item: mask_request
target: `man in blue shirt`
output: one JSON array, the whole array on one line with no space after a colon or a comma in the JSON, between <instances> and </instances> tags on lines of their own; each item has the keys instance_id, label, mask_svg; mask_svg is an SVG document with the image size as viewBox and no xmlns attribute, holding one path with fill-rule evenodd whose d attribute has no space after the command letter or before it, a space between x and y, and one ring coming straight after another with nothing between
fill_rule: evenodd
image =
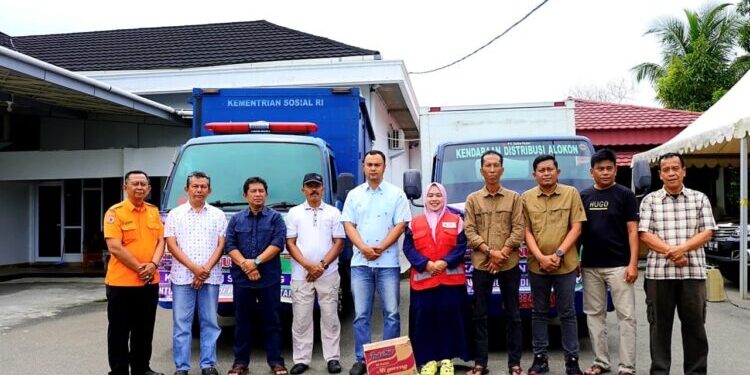
<instances>
[{"instance_id":1,"label":"man in blue shirt","mask_svg":"<svg viewBox=\"0 0 750 375\"><path fill-rule=\"evenodd\" d=\"M397 242L411 218L408 202L404 193L399 188L383 180L385 168L385 155L379 150L370 150L365 156L363 168L367 181L350 192L344 205L342 217L346 234L354 246L354 253L351 262L351 286L354 300L355 314L353 323L354 331L356 360L350 371L350 375L362 375L366 373L363 345L371 342L370 318L372 314L372 304L375 290L378 291L384 315L383 340L400 337L399 296L399 276L400 268Z\"/></svg>"},{"instance_id":2,"label":"man in blue shirt","mask_svg":"<svg viewBox=\"0 0 750 375\"><path fill-rule=\"evenodd\" d=\"M229 375L243 375L247 373L250 356L252 311L257 308L262 314L267 361L274 375L287 375L281 355L280 288L281 263L279 254L283 248L286 237L286 227L281 214L265 205L268 194L266 181L259 177L251 177L246 180L243 186L243 194L249 206L233 216L227 225L225 251L232 259L231 275L233 284L233 295L236 324L233 348L235 359Z\"/></svg>"}]
</instances>

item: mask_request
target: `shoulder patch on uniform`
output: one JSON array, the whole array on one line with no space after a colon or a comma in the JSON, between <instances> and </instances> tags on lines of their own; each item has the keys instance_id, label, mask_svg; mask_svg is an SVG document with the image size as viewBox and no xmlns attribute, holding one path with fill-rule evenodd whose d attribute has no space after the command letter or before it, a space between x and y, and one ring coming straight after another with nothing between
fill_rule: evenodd
<instances>
[{"instance_id":1,"label":"shoulder patch on uniform","mask_svg":"<svg viewBox=\"0 0 750 375\"><path fill-rule=\"evenodd\" d=\"M115 214L111 212L108 212L105 218L106 223L111 224L113 224L115 221Z\"/></svg>"}]
</instances>

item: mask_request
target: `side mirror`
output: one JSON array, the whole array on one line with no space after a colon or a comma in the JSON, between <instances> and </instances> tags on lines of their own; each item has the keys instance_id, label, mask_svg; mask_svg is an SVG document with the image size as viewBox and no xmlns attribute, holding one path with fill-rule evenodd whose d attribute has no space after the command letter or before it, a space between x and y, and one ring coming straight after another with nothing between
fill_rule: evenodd
<instances>
[{"instance_id":1,"label":"side mirror","mask_svg":"<svg viewBox=\"0 0 750 375\"><path fill-rule=\"evenodd\" d=\"M642 196L646 194L650 191L651 185L651 170L649 162L645 160L639 160L633 163L632 170L632 179L633 189L637 197L638 196Z\"/></svg>"},{"instance_id":2,"label":"side mirror","mask_svg":"<svg viewBox=\"0 0 750 375\"><path fill-rule=\"evenodd\" d=\"M337 177L337 184L336 199L341 202L344 203L348 194L355 186L355 179L352 173L340 173Z\"/></svg>"},{"instance_id":3,"label":"side mirror","mask_svg":"<svg viewBox=\"0 0 750 375\"><path fill-rule=\"evenodd\" d=\"M409 169L404 172L403 177L403 187L405 194L414 206L421 207L421 205L415 204L413 200L421 198L422 194L421 189L421 174L419 170L413 169Z\"/></svg>"}]
</instances>

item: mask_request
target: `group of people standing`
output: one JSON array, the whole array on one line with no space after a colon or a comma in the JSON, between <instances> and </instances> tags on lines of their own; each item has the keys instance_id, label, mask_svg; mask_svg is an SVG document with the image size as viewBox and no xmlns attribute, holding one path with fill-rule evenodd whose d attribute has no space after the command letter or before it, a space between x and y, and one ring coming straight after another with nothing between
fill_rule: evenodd
<instances>
[{"instance_id":1,"label":"group of people standing","mask_svg":"<svg viewBox=\"0 0 750 375\"><path fill-rule=\"evenodd\" d=\"M708 198L702 193L686 188L683 183L686 172L684 161L679 154L665 154L657 161L663 188L646 196L639 208L633 192L615 182L617 168L615 152L605 149L595 153L590 160L594 185L580 192L557 181L561 172L553 155L540 155L532 163L536 186L520 194L502 187L503 157L497 152L489 150L480 157L480 172L484 179L484 187L466 197L464 221L445 207L446 191L440 184L432 183L426 187L424 216L416 218L410 223L404 243L404 251L412 265L411 275L410 336L422 375L454 374L450 358L474 359L474 366L466 375L488 374L488 340L487 317L494 280L499 285L506 324L507 366L510 375L550 373L548 359L548 320L552 293L561 325L562 348L565 356L565 373L569 375L596 375L616 371L619 375L636 374L636 328L634 283L638 277L639 239L649 247L644 285L648 316L652 374L670 374L672 326L676 309L682 323L685 374L707 374L708 344L705 331L705 256L703 247L716 227ZM518 250L523 241L527 248L528 277L532 296L532 335L533 361L526 373L521 366L522 327L519 309L519 288L521 276ZM584 371L580 368L575 303L576 276L582 272L584 288L583 303L594 356L594 363ZM611 293L619 325L619 364L615 367L610 360L606 324L608 289ZM471 249L472 283L474 294L473 310L468 310L462 285L463 265L455 260L467 248ZM473 330L465 330L470 313Z\"/></svg>"},{"instance_id":2,"label":"group of people standing","mask_svg":"<svg viewBox=\"0 0 750 375\"><path fill-rule=\"evenodd\" d=\"M220 331L216 315L219 287L224 278L217 264L223 253L232 258L231 274L236 323L233 345L234 359L229 375L247 374L256 313L261 317L267 363L274 375L301 374L311 368L313 341L313 309L316 297L320 310L323 355L328 373L340 373L340 324L337 313L339 286L338 258L347 237L352 242L351 283L355 314L353 323L355 358L349 375L367 374L363 345L371 342L371 321L376 293L383 313L383 340L400 336L399 238L404 234L403 251L412 267L410 273L409 334L421 375L454 375L453 358L475 362L466 375L488 374L488 312L495 279L502 290L502 308L505 313L508 373L536 375L548 372L548 320L552 292L561 325L566 374L594 375L613 371L607 346L606 319L607 287L611 291L619 323L619 374L635 374L636 330L634 281L638 278L638 239L649 245L645 287L650 329L651 374L669 374L671 362L671 333L675 308L681 315L686 374L706 374L708 346L705 331L705 256L702 249L715 227L710 203L704 194L684 187L685 165L680 155L668 154L659 159L659 175L665 187L646 196L639 210L632 192L615 183L616 161L613 151L601 150L591 157L592 187L579 193L572 187L557 183L561 171L553 155L542 155L533 160L533 173L537 186L521 194L502 187L503 157L499 152L487 151L479 159L484 186L466 198L464 218L448 207L445 187L433 182L424 188L424 214L412 218L406 196L399 188L383 180L387 160L382 152L373 149L366 154L363 165L366 182L350 191L342 212L322 201L325 190L323 177L313 172L304 176L301 189L306 201L292 208L286 217L265 205L269 187L261 177L249 177L242 186L248 207L227 220L223 212L207 203L211 178L203 172L191 172L186 181L187 202L171 210L163 227L157 209L144 201L151 189L146 172L132 171L125 175L124 190L128 198L106 211L103 231L112 256L106 278L108 305L108 351L111 374L160 375L149 367L158 289L158 268L165 242L174 259L170 277L173 299L173 354L177 375L189 374L192 318L197 310L200 327L200 366L202 375L216 375L216 344ZM281 268L279 253L286 247L293 259L291 285L293 308L293 367L288 372L281 354L280 290ZM520 267L518 250L523 241L527 245L529 278L533 299L532 322L533 362L526 373L522 368L522 327L519 306ZM584 284L584 304L595 360L585 372L580 369L576 314L574 302L580 255ZM471 251L473 304L468 303L464 257L468 246Z\"/></svg>"}]
</instances>

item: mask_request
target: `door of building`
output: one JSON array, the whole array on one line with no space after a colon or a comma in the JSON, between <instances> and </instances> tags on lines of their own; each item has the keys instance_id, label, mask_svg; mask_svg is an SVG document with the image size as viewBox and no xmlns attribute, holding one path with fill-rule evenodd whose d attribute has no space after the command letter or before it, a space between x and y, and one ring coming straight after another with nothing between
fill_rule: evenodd
<instances>
[{"instance_id":1,"label":"door of building","mask_svg":"<svg viewBox=\"0 0 750 375\"><path fill-rule=\"evenodd\" d=\"M62 206L63 202L63 187L61 182L53 182L51 183L45 183L38 186L37 194L38 198L37 203L37 216L38 220L37 235L37 250L35 260L41 262L62 261L63 225L63 210Z\"/></svg>"}]
</instances>

